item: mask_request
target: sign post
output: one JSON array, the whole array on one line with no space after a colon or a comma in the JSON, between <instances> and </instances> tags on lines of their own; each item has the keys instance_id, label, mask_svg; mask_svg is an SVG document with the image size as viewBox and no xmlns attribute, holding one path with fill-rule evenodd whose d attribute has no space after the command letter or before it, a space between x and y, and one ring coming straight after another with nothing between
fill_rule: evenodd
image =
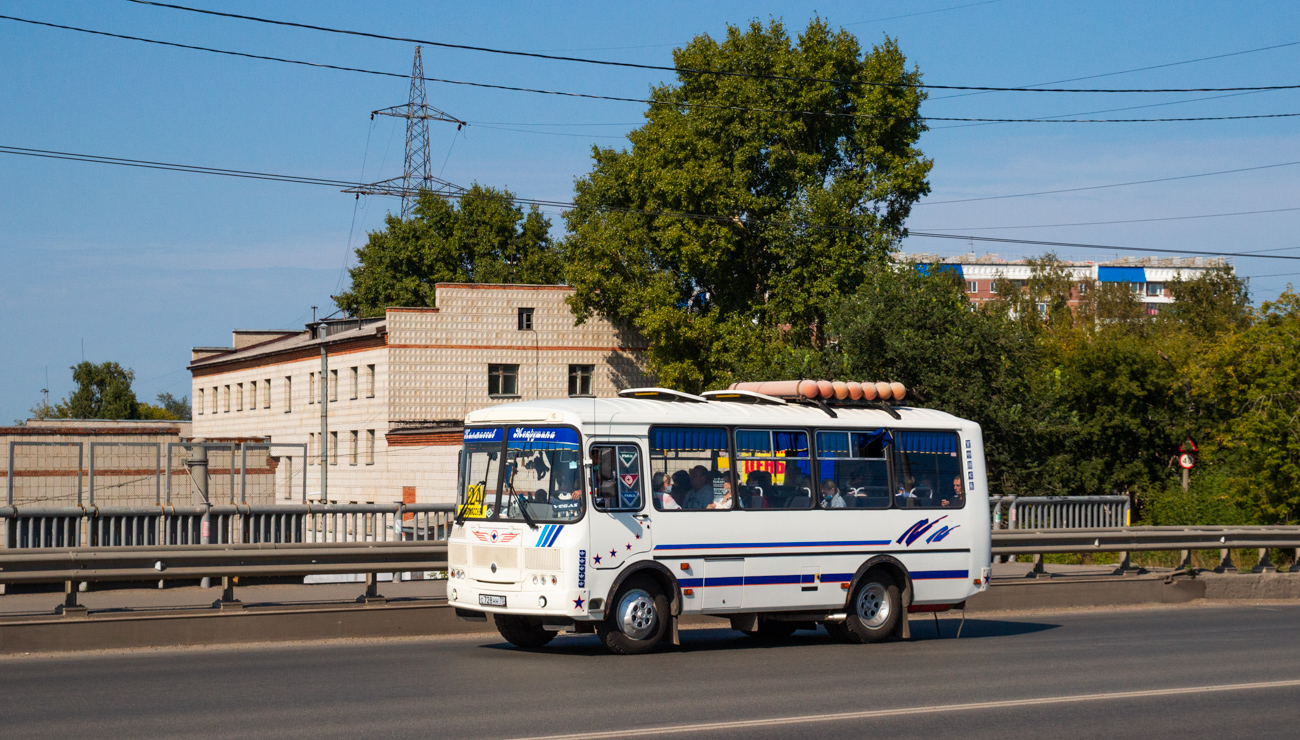
<instances>
[{"instance_id":1,"label":"sign post","mask_svg":"<svg viewBox=\"0 0 1300 740\"><path fill-rule=\"evenodd\" d=\"M1189 437L1179 448L1178 464L1182 471L1182 486L1185 492L1189 492L1190 482L1190 470L1196 465L1196 458L1194 453L1198 451L1197 444Z\"/></svg>"}]
</instances>

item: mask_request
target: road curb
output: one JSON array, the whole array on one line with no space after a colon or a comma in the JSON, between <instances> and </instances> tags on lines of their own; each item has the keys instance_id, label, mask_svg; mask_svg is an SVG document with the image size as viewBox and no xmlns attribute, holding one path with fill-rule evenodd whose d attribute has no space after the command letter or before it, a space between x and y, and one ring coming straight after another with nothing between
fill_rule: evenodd
<instances>
[{"instance_id":1,"label":"road curb","mask_svg":"<svg viewBox=\"0 0 1300 740\"><path fill-rule=\"evenodd\" d=\"M367 638L412 637L464 634L496 634L493 622L468 622L458 619L442 599L389 603L384 606L341 604L306 607L261 606L229 611L210 609L93 613L83 617L41 616L0 620L0 654L67 652L110 649L149 648ZM1207 599L1220 600L1300 599L1300 575L1266 573L1258 574L1204 574L1195 578L1163 575L1000 580L988 591L971 598L966 605L971 616L983 613L1156 604L1183 604ZM682 621L692 625L726 627L717 617L689 616Z\"/></svg>"}]
</instances>

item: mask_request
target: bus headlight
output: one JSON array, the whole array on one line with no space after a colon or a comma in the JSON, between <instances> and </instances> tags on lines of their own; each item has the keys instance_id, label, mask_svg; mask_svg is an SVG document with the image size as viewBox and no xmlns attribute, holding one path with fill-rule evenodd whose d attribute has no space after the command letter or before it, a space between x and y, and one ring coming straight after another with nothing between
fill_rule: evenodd
<instances>
[{"instance_id":1,"label":"bus headlight","mask_svg":"<svg viewBox=\"0 0 1300 740\"><path fill-rule=\"evenodd\" d=\"M532 576L532 583L537 586L539 580L537 575Z\"/></svg>"},{"instance_id":2,"label":"bus headlight","mask_svg":"<svg viewBox=\"0 0 1300 740\"><path fill-rule=\"evenodd\" d=\"M538 600L539 607L545 608L547 604L547 600L545 596L540 596Z\"/></svg>"},{"instance_id":3,"label":"bus headlight","mask_svg":"<svg viewBox=\"0 0 1300 740\"><path fill-rule=\"evenodd\" d=\"M551 576L551 585L556 585L557 583L557 579L555 576Z\"/></svg>"},{"instance_id":4,"label":"bus headlight","mask_svg":"<svg viewBox=\"0 0 1300 740\"><path fill-rule=\"evenodd\" d=\"M456 601L457 599L457 592L454 588L451 592L450 597L452 601Z\"/></svg>"}]
</instances>

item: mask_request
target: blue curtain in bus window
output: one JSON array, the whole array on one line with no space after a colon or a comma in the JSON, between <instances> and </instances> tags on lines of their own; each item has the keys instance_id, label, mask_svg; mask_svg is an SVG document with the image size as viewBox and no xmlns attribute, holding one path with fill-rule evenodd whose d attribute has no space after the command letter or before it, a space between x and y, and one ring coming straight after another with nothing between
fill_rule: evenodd
<instances>
[{"instance_id":1,"label":"blue curtain in bus window","mask_svg":"<svg viewBox=\"0 0 1300 740\"><path fill-rule=\"evenodd\" d=\"M726 430L721 428L651 428L650 433L650 447L654 450L727 450L728 446Z\"/></svg>"},{"instance_id":2,"label":"blue curtain in bus window","mask_svg":"<svg viewBox=\"0 0 1300 740\"><path fill-rule=\"evenodd\" d=\"M743 457L766 457L772 455L771 432L764 430L739 430L735 432L737 455ZM655 446L653 441L651 447Z\"/></svg>"},{"instance_id":3,"label":"blue curtain in bus window","mask_svg":"<svg viewBox=\"0 0 1300 740\"><path fill-rule=\"evenodd\" d=\"M897 435L897 444L899 451L907 453L950 454L956 454L958 450L957 436L951 432L905 432L899 431Z\"/></svg>"},{"instance_id":4,"label":"blue curtain in bus window","mask_svg":"<svg viewBox=\"0 0 1300 740\"><path fill-rule=\"evenodd\" d=\"M817 432L817 441L818 456L825 458L849 457L849 436L847 432Z\"/></svg>"},{"instance_id":5,"label":"blue curtain in bus window","mask_svg":"<svg viewBox=\"0 0 1300 740\"><path fill-rule=\"evenodd\" d=\"M808 457L808 451L807 438L805 432L786 432L778 431L772 433L775 449L784 452L784 457ZM737 432L737 445L740 446L740 433Z\"/></svg>"},{"instance_id":6,"label":"blue curtain in bus window","mask_svg":"<svg viewBox=\"0 0 1300 740\"><path fill-rule=\"evenodd\" d=\"M892 437L886 429L881 429L867 432L852 432L852 441L853 447L851 457L863 458L868 457L883 457L883 448L892 443Z\"/></svg>"},{"instance_id":7,"label":"blue curtain in bus window","mask_svg":"<svg viewBox=\"0 0 1300 740\"><path fill-rule=\"evenodd\" d=\"M536 450L579 450L579 437L577 431L569 428L555 427L523 428L516 427L509 430L508 445L509 449Z\"/></svg>"}]
</instances>

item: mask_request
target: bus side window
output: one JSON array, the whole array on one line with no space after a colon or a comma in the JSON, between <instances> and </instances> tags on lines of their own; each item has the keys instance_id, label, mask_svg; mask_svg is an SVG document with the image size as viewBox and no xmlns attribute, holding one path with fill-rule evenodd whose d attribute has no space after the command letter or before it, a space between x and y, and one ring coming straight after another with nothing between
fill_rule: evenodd
<instances>
[{"instance_id":1,"label":"bus side window","mask_svg":"<svg viewBox=\"0 0 1300 740\"><path fill-rule=\"evenodd\" d=\"M899 506L921 508L963 508L965 500L961 462L957 435L952 432L924 431L898 431L896 435L896 451L898 463L898 490L895 497Z\"/></svg>"},{"instance_id":2,"label":"bus side window","mask_svg":"<svg viewBox=\"0 0 1300 740\"><path fill-rule=\"evenodd\" d=\"M605 511L639 511L642 507L642 468L639 449L634 445L592 446L591 453L594 503L597 509Z\"/></svg>"}]
</instances>

